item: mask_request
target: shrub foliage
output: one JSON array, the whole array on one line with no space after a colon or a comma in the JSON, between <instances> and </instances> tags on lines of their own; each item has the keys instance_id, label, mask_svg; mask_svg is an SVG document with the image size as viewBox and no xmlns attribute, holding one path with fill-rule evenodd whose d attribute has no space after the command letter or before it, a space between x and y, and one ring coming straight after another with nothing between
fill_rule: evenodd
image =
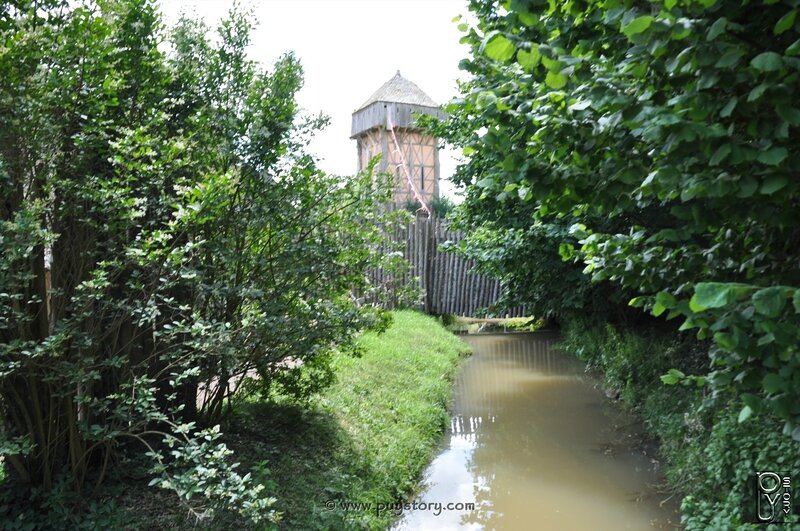
<instances>
[{"instance_id":1,"label":"shrub foliage","mask_svg":"<svg viewBox=\"0 0 800 531\"><path fill-rule=\"evenodd\" d=\"M302 85L302 70L295 56L283 55L267 70L246 57L252 23L241 12L232 12L212 38L204 24L184 18L169 34L163 30L153 1L71 1L52 0L43 2L11 1L0 5L0 275L0 451L11 474L6 483L49 491L66 477L75 491L89 493L115 464L121 450L148 452L159 485L176 489L187 500L197 493L235 506L257 519L275 516L268 510L270 499L244 486L250 478L235 471L216 428L244 376L258 376L256 386L263 392L302 364L316 368L315 378L294 390L305 395L330 381L329 351L352 347L355 332L383 321L372 308L360 306L350 293L370 291L363 271L381 260L372 250L380 236L375 204L385 198L367 173L347 180L322 173L304 147L327 119L299 116L295 96Z\"/></svg>"},{"instance_id":2,"label":"shrub foliage","mask_svg":"<svg viewBox=\"0 0 800 531\"><path fill-rule=\"evenodd\" d=\"M798 208L800 204L800 108L797 104L800 72L800 30L797 2L695 0L572 2L513 0L499 3L476 0L469 3L478 23L460 23L472 55L461 64L472 77L462 85L462 97L449 105L450 121L431 127L464 150L465 158L456 178L469 189L461 216L464 225L489 227L475 234L466 247L488 270L494 269L545 310L559 311L586 308L586 279L614 287L604 299L643 308L659 318L683 318L681 329L697 329L698 338L711 338L709 368L689 380L721 394L732 392L739 397L741 419L769 410L784 420L784 431L800 441L800 298ZM508 259L536 251L540 261ZM562 297L547 280L558 282Z\"/></svg>"},{"instance_id":3,"label":"shrub foliage","mask_svg":"<svg viewBox=\"0 0 800 531\"><path fill-rule=\"evenodd\" d=\"M679 460L691 455L699 470L711 471L705 464L743 460L735 478L715 476L717 484L735 488L727 499L699 500L711 483L707 478L688 488L684 519L693 528L739 523L745 476L754 472L754 463L778 465L781 451L796 463L800 438L800 217L800 105L800 24L797 1L633 0L578 1L510 0L499 2L471 0L472 19L457 22L471 54L460 66L469 75L443 123L427 122L430 129L464 151L456 178L468 191L456 218L471 234L461 250L509 286L509 303L526 302L538 313L556 313L564 322L609 321L627 331L666 327L675 339L689 329L698 336L693 346L680 339L686 357L665 356L666 349L649 350L647 339L596 344L599 354L592 356L631 402L650 402L648 420L657 418L654 397L671 397L647 386L680 385L692 399L663 410L679 418L655 430L670 445L696 444L695 449L672 454ZM781 450L756 460L752 451L757 438ZM695 437L690 432L694 423L714 424L713 433ZM701 419L680 418L683 407ZM581 341L591 351L592 337ZM704 458L698 447L709 444Z\"/></svg>"}]
</instances>

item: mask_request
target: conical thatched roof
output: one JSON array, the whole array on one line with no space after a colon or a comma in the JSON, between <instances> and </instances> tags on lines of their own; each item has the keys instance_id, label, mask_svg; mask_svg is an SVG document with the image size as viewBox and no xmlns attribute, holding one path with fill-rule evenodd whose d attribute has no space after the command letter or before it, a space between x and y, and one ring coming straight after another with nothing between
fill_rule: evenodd
<instances>
[{"instance_id":1,"label":"conical thatched roof","mask_svg":"<svg viewBox=\"0 0 800 531\"><path fill-rule=\"evenodd\" d=\"M401 76L398 70L395 76L382 85L379 89L356 110L356 112L374 103L379 101L395 103L401 103L431 107L438 107L438 104L420 89L417 85Z\"/></svg>"}]
</instances>

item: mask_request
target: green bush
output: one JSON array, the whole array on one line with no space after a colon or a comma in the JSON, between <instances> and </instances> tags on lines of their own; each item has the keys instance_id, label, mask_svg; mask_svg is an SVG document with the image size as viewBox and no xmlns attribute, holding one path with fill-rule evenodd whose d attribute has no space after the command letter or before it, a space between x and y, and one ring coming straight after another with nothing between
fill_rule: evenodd
<instances>
[{"instance_id":1,"label":"green bush","mask_svg":"<svg viewBox=\"0 0 800 531\"><path fill-rule=\"evenodd\" d=\"M245 375L258 373L258 386L264 393L292 367L305 363L318 369L308 380L284 387L308 396L327 384L332 350L353 350L358 332L381 322L379 308L356 301L351 292L373 293L365 271L383 264L378 207L389 195L365 172L348 179L323 173L306 149L311 137L327 123L325 118L301 116L295 97L303 83L302 67L292 54L283 55L267 68L247 58L253 22L236 7L220 24L214 37L202 22L183 19L168 33L162 26L154 0L25 1L0 2L0 448L7 474L2 489L42 493L29 498L39 509L8 503L0 518L56 511L62 505L80 513L125 453L148 456L156 484L176 491L191 508L236 507L256 521L272 518L271 498L251 485L251 475L239 475L215 428L230 411L232 398ZM60 479L66 473L77 496L61 503Z\"/></svg>"},{"instance_id":2,"label":"green bush","mask_svg":"<svg viewBox=\"0 0 800 531\"><path fill-rule=\"evenodd\" d=\"M736 395L744 418L770 411L784 420L783 431L800 442L800 289L797 207L800 197L800 109L797 104L800 84L800 25L797 2L689 0L570 2L471 0L472 17L458 25L471 52L459 65L469 74L459 97L447 105L448 120L431 128L439 137L462 149L465 157L452 180L466 188L460 211L471 234L465 244L474 256L496 270L521 300L527 296L538 313L541 307L592 309L575 303L588 279L609 287L609 302L623 302L669 320L707 340L712 362L694 374L722 396ZM510 241L507 235L545 235ZM686 374L673 372L669 379L682 380ZM556 257L570 262L559 267Z\"/></svg>"},{"instance_id":3,"label":"green bush","mask_svg":"<svg viewBox=\"0 0 800 531\"><path fill-rule=\"evenodd\" d=\"M502 297L495 303L498 309L522 305L526 306L530 314L547 318L557 316L599 314L615 308L610 302L615 296L604 286L591 284L578 265L564 262L558 251L559 244L570 237L565 226L536 224L526 229L515 227L507 227L484 220L480 225L470 225L463 215L457 215L454 220L457 228L467 229L467 234L454 250L473 261L478 272L500 280L503 286ZM464 213L461 208L456 212Z\"/></svg>"},{"instance_id":4,"label":"green bush","mask_svg":"<svg viewBox=\"0 0 800 531\"><path fill-rule=\"evenodd\" d=\"M449 214L453 211L456 205L452 200L446 197L436 197L431 199L430 199L427 205L434 216L443 219L447 218ZM409 199L400 205L402 208L412 214L417 215L420 211L421 206L419 202L413 199Z\"/></svg>"},{"instance_id":5,"label":"green bush","mask_svg":"<svg viewBox=\"0 0 800 531\"><path fill-rule=\"evenodd\" d=\"M713 423L703 437L687 451L687 466L692 468L692 480L686 484L683 502L681 507L686 528L690 530L721 529L764 529L763 525L752 524L756 510L753 479L754 473L758 471L770 471L782 474L795 474L800 468L800 444L782 435L776 428L782 421L774 415L764 415L745 423L738 422L739 409L734 401L716 413ZM787 519L785 526L769 526L773 529L797 529L800 524L800 516L796 512Z\"/></svg>"},{"instance_id":6,"label":"green bush","mask_svg":"<svg viewBox=\"0 0 800 531\"><path fill-rule=\"evenodd\" d=\"M51 489L47 490L36 488L30 490L14 491L7 489L0 490L0 515L5 515L0 521L0 531L33 531L43 529L69 529L84 531L103 529L123 529L127 522L126 516L114 499L109 496L99 497L90 501L83 500L80 493L74 490L72 479L68 474L63 473L56 476ZM82 507L82 511L76 512L75 507Z\"/></svg>"}]
</instances>

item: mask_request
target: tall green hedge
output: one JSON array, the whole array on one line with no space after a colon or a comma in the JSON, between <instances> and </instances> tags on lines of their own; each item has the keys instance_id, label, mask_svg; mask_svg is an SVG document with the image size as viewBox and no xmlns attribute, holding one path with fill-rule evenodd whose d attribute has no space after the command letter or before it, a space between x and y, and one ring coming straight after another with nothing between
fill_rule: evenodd
<instances>
[{"instance_id":1,"label":"tall green hedge","mask_svg":"<svg viewBox=\"0 0 800 531\"><path fill-rule=\"evenodd\" d=\"M797 1L574 1L512 0L497 2L474 0L469 4L475 18L459 23L471 55L460 66L469 76L458 98L447 107L451 119L431 128L464 151L465 159L455 178L468 189L460 220L463 227L474 230L464 249L485 269L505 278L517 296L538 302L538 310L585 312L592 307L584 281L611 288L604 298L616 307L629 304L662 319L679 319L675 328L696 329L699 339L712 338L707 368L689 376L675 370L663 381L710 387L716 396L736 395L742 421L767 411L784 420L782 431L800 441L800 154L800 24ZM529 259L508 260L512 253ZM623 310L622 320L636 318Z\"/></svg>"},{"instance_id":2,"label":"tall green hedge","mask_svg":"<svg viewBox=\"0 0 800 531\"><path fill-rule=\"evenodd\" d=\"M184 18L171 32L162 27L155 2L147 0L14 1L0 3L0 453L6 470L0 519L24 525L55 510L67 515L95 493L124 456L148 456L155 484L177 490L199 517L218 504L229 504L259 521L273 517L270 498L234 467L215 427L230 408L230 399L245 375L258 374L262 392L276 382L293 382L295 369L304 363L318 370L297 392L310 393L330 381L330 351L352 349L357 331L381 323L379 312L354 300L351 290L370 293L365 271L383 260L373 250L380 237L375 205L386 197L366 174L347 179L324 174L304 147L327 119L300 115L295 97L303 82L301 65L291 53L281 57L268 69L247 58L252 21L236 9L220 24L215 37L204 24ZM57 491L72 497L55 499Z\"/></svg>"}]
</instances>

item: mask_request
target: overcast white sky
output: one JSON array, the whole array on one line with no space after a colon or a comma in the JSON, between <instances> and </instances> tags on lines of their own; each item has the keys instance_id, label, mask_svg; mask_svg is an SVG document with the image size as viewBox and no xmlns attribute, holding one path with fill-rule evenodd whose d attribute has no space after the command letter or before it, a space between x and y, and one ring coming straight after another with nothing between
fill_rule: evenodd
<instances>
[{"instance_id":1,"label":"overcast white sky","mask_svg":"<svg viewBox=\"0 0 800 531\"><path fill-rule=\"evenodd\" d=\"M404 77L415 83L438 103L445 103L456 95L456 79L464 76L458 69L458 62L467 55L467 48L458 42L461 35L452 20L457 15L467 13L466 0L248 0L241 4L253 7L258 24L252 37L251 57L269 66L284 52L291 50L300 58L305 74L305 86L298 95L299 105L312 114L323 112L331 117L331 125L318 136L310 148L321 159L320 168L330 173L345 175L355 173L357 160L355 141L349 139L352 112L399 69ZM181 12L204 19L212 28L227 13L233 2L225 0L160 0L165 22L170 25L176 22ZM442 178L450 177L455 164L451 152L441 154ZM442 194L452 196L452 186L442 181Z\"/></svg>"}]
</instances>

